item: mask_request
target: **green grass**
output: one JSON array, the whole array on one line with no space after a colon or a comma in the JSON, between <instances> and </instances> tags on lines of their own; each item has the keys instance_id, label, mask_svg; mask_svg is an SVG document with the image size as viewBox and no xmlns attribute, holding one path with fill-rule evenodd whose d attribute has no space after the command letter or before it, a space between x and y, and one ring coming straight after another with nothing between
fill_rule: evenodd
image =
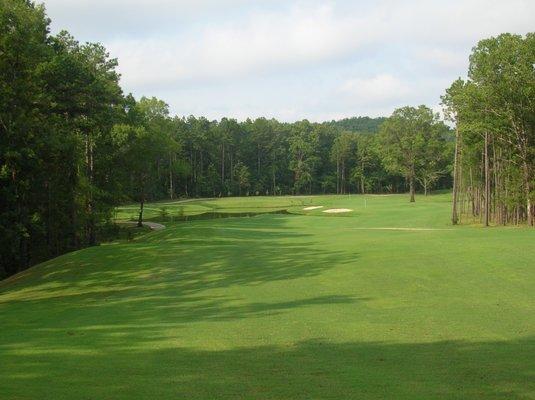
<instances>
[{"instance_id":1,"label":"green grass","mask_svg":"<svg viewBox=\"0 0 535 400\"><path fill-rule=\"evenodd\" d=\"M268 210L288 208L293 214L168 223L165 230L146 234L132 242L104 245L64 255L0 283L0 399L472 399L535 399L535 230L526 228L483 228L472 226L449 226L449 194L418 198L415 204L408 203L407 196L325 196L312 197L227 199L181 203L183 207L204 207L221 210ZM306 212L301 209L308 204L354 209L349 214L327 215L318 210ZM392 230L375 228L414 228Z\"/></svg>"},{"instance_id":2,"label":"green grass","mask_svg":"<svg viewBox=\"0 0 535 400\"><path fill-rule=\"evenodd\" d=\"M196 215L209 212L237 213L256 212L270 212L291 209L302 209L304 205L310 204L315 196L297 196L293 197L235 197L216 199L184 200L166 201L146 204L144 208L144 219L162 219L162 211L170 217ZM139 211L139 204L128 204L117 209L116 220L137 220Z\"/></svg>"}]
</instances>

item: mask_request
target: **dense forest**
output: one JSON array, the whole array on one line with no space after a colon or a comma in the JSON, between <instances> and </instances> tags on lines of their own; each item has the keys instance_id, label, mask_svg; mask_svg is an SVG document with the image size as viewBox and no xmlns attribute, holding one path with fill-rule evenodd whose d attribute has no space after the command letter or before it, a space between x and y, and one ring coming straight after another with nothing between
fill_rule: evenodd
<instances>
[{"instance_id":1,"label":"dense forest","mask_svg":"<svg viewBox=\"0 0 535 400\"><path fill-rule=\"evenodd\" d=\"M525 37L505 33L497 37L480 41L472 52L467 80L458 79L447 90L443 98L446 114L456 125L455 178L452 222L456 224L463 213L480 220L487 226L491 223L502 224L517 224L526 222L533 227L535 216L534 202L535 193L535 33L529 33Z\"/></svg>"},{"instance_id":2,"label":"dense forest","mask_svg":"<svg viewBox=\"0 0 535 400\"><path fill-rule=\"evenodd\" d=\"M344 130L361 133L377 133L381 125L386 119L385 117L372 118L368 117L353 117L351 118L346 118L336 121L334 120L329 123L329 125L337 127Z\"/></svg>"},{"instance_id":3,"label":"dense forest","mask_svg":"<svg viewBox=\"0 0 535 400\"><path fill-rule=\"evenodd\" d=\"M116 63L101 44L77 42L67 31L51 36L45 8L26 0L0 0L0 252L0 277L10 275L35 263L78 248L97 244L103 232L110 228L115 207L124 202L139 202L141 211L145 201L168 198L337 193L393 193L409 191L412 202L416 192L451 187L455 176L456 197L463 213L469 203L475 216L484 210L501 223L524 220L529 217L533 194L533 66L533 35L524 38L508 35L481 42L472 55L469 82L456 81L444 98L449 117L456 123L457 147L453 130L426 106L399 108L388 118L360 117L314 124L306 120L290 123L264 118L240 121L228 118L212 121L202 117L179 117L170 115L168 105L162 100L151 97L136 98L121 91ZM515 57L521 62L519 69L504 67ZM453 174L454 153L457 166Z\"/></svg>"}]
</instances>

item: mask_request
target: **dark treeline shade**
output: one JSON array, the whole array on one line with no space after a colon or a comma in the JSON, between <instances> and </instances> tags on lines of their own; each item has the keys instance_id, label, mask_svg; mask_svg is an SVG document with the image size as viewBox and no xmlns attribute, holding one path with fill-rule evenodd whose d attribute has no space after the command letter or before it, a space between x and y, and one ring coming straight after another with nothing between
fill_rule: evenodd
<instances>
[{"instance_id":1,"label":"dark treeline shade","mask_svg":"<svg viewBox=\"0 0 535 400\"><path fill-rule=\"evenodd\" d=\"M36 262L79 247L97 243L98 225L111 216L113 207L119 200L120 179L112 172L118 168L117 150L111 140L109 133L114 125L127 118L128 98L123 97L116 68L117 64L100 44L80 44L65 32L52 37L49 33L49 23L43 7L23 0L0 0L0 260L0 276L9 275Z\"/></svg>"},{"instance_id":2,"label":"dark treeline shade","mask_svg":"<svg viewBox=\"0 0 535 400\"><path fill-rule=\"evenodd\" d=\"M485 225L494 224L515 224L526 223L533 226L535 217L534 203L535 199L535 33L529 33L525 36L506 34L480 41L472 51L467 80L457 79L443 97L446 114L456 125L456 135L454 200L452 210L452 223L457 224L463 214L479 220Z\"/></svg>"}]
</instances>

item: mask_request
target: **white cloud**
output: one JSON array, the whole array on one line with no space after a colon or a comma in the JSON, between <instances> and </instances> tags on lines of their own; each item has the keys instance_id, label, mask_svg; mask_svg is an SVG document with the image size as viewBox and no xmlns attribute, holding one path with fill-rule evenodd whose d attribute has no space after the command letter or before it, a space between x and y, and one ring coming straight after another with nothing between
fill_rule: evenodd
<instances>
[{"instance_id":1,"label":"white cloud","mask_svg":"<svg viewBox=\"0 0 535 400\"><path fill-rule=\"evenodd\" d=\"M356 55L365 45L376 46L416 46L420 43L445 44L455 44L468 40L472 44L486 32L498 33L502 29L514 26L510 21L515 19L522 26L527 27L529 19L524 12L508 19L498 18L499 15L511 15L511 9L524 10L535 9L525 2L513 0L507 4L492 1L493 7L484 6L482 1L472 1L441 3L438 13L438 1L399 2L383 1L363 15L357 7L351 7L351 13L345 14L332 3L301 3L268 11L253 11L239 18L168 34L116 39L109 43L110 51L120 59L125 82L130 87L146 87L152 85L180 84L190 81L197 83L204 80L235 78L244 74L253 74L334 60L340 57ZM465 56L436 46L430 48L425 55L428 62L447 69L459 69ZM169 6L170 0L159 0L164 6ZM182 5L191 7L192 2L186 1ZM213 2L203 1L205 5Z\"/></svg>"},{"instance_id":2,"label":"white cloud","mask_svg":"<svg viewBox=\"0 0 535 400\"><path fill-rule=\"evenodd\" d=\"M44 0L49 15L53 16L52 25L55 30L66 28L77 36L83 35L85 40L106 39L117 36L133 36L142 37L150 33L166 30L174 30L181 24L189 24L196 19L203 19L212 15L219 15L239 10L246 5L259 3L259 0L74 0Z\"/></svg>"},{"instance_id":3,"label":"white cloud","mask_svg":"<svg viewBox=\"0 0 535 400\"><path fill-rule=\"evenodd\" d=\"M466 71L469 63L468 61L469 53L468 48L464 51L457 49L457 51L446 48L426 47L416 51L415 54L418 59L423 63L430 64L444 70L449 71L453 70L460 71Z\"/></svg>"},{"instance_id":4,"label":"white cloud","mask_svg":"<svg viewBox=\"0 0 535 400\"><path fill-rule=\"evenodd\" d=\"M231 22L214 26L208 26L184 34L117 40L109 44L110 51L121 60L121 69L126 83L131 86L182 83L189 81L197 83L202 80L224 79L248 74L275 70L286 67L305 66L310 63L331 59L355 50L370 39L368 35L354 35L353 19L336 18L331 7L323 5L316 7L293 7L286 13L275 12L250 15L241 25Z\"/></svg>"},{"instance_id":5,"label":"white cloud","mask_svg":"<svg viewBox=\"0 0 535 400\"><path fill-rule=\"evenodd\" d=\"M481 39L504 32L525 33L534 28L535 4L532 0L404 0L352 1L348 0L79 0L45 0L55 31L65 27L82 41L102 41L113 57L117 57L125 90L138 95L157 95L169 102L173 110L180 114L202 114L214 118L225 115L241 117L263 115L287 120L305 118L313 120L334 116L390 114L396 106L423 104L435 105L448 83L466 73L470 49Z\"/></svg>"},{"instance_id":6,"label":"white cloud","mask_svg":"<svg viewBox=\"0 0 535 400\"><path fill-rule=\"evenodd\" d=\"M345 81L340 88L341 93L348 95L357 99L362 103L371 104L384 103L382 102L397 100L404 97L409 93L410 89L406 83L395 77L389 74L382 74L367 78L355 78Z\"/></svg>"}]
</instances>

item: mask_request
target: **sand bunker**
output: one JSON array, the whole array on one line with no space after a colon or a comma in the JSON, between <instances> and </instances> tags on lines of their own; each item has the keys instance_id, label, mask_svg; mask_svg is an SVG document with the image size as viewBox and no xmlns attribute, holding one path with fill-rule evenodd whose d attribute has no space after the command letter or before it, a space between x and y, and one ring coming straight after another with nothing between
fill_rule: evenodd
<instances>
[{"instance_id":1,"label":"sand bunker","mask_svg":"<svg viewBox=\"0 0 535 400\"><path fill-rule=\"evenodd\" d=\"M341 208L339 209L330 209L322 211L325 213L345 213L353 211L354 210L350 209Z\"/></svg>"},{"instance_id":2,"label":"sand bunker","mask_svg":"<svg viewBox=\"0 0 535 400\"><path fill-rule=\"evenodd\" d=\"M311 207L306 207L302 209L305 211L307 211L319 209L323 208L323 206L309 206Z\"/></svg>"}]
</instances>

